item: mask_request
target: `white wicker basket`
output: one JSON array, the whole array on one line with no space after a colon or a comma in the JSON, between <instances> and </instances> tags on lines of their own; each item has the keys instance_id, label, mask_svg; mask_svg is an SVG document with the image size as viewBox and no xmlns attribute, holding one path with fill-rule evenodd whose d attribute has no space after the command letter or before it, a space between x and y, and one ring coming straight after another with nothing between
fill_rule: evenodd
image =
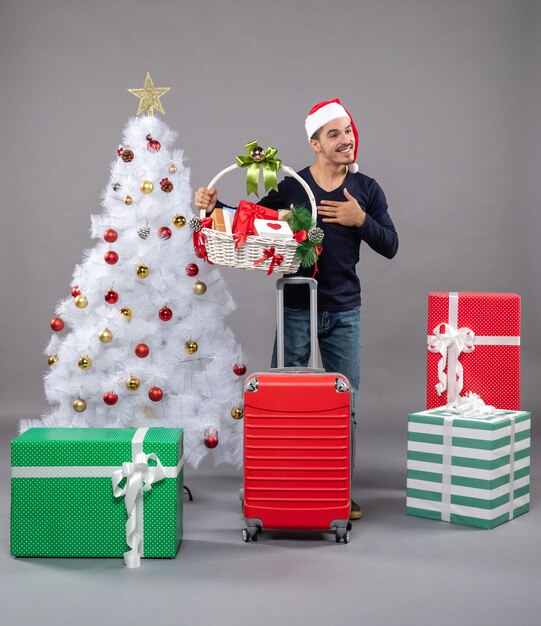
<instances>
[{"instance_id":1,"label":"white wicker basket","mask_svg":"<svg viewBox=\"0 0 541 626\"><path fill-rule=\"evenodd\" d=\"M295 239L283 239L251 235L247 237L245 243L235 250L236 239L232 235L204 227L201 231L205 239L205 246L208 260L215 264L242 269L268 271L273 259L269 258L256 264L254 263L266 255L266 250L274 249L274 255L282 255L281 265L275 264L273 271L286 274L294 273L298 270L300 262L294 258L298 244ZM287 174L298 180L307 193L311 205L312 219L315 223L317 215L317 209L314 195L305 181L292 169L282 164L281 169ZM214 187L218 181L226 174L240 167L234 163L216 175L209 184L208 188ZM205 211L201 209L200 214L202 220L205 216Z\"/></svg>"}]
</instances>

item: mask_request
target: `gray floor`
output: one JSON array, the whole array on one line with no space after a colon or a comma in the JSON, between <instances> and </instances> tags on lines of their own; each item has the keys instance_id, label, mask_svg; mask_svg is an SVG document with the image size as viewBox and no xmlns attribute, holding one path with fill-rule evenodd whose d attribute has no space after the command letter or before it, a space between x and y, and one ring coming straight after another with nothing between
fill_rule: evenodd
<instances>
[{"instance_id":1,"label":"gray floor","mask_svg":"<svg viewBox=\"0 0 541 626\"><path fill-rule=\"evenodd\" d=\"M195 502L185 504L185 536L176 560L145 560L139 570L125 570L120 559L12 559L9 555L9 441L16 433L15 422L0 426L0 624L22 626L47 623L57 626L172 624L197 625L224 624L269 626L283 623L299 625L330 624L463 626L538 625L541 608L540 473L539 462L533 457L532 511L490 532L410 517L404 515L405 440L366 433L361 448L361 462L356 471L354 493L365 510L364 520L354 523L350 545L336 545L331 535L319 533L305 535L265 533L258 543L242 543L240 531L242 527L238 494L242 474L218 474L219 469L188 472L187 482L194 492Z\"/></svg>"}]
</instances>

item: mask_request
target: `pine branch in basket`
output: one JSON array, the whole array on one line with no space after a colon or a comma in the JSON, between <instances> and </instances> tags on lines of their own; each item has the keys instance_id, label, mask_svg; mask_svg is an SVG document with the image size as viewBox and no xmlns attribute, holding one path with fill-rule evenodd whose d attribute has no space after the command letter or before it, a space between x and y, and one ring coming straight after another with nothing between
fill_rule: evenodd
<instances>
[{"instance_id":1,"label":"pine branch in basket","mask_svg":"<svg viewBox=\"0 0 541 626\"><path fill-rule=\"evenodd\" d=\"M311 214L306 208L302 207L293 207L290 213L284 218L288 223L293 233L304 233L304 237L294 237L300 242L295 252L295 258L300 261L301 268L306 268L315 265L322 250L321 242L323 238L323 231L315 225Z\"/></svg>"},{"instance_id":2,"label":"pine branch in basket","mask_svg":"<svg viewBox=\"0 0 541 626\"><path fill-rule=\"evenodd\" d=\"M292 207L291 211L284 218L288 223L291 229L294 233L297 232L304 231L308 232L312 226L312 214L304 206L300 206L298 207Z\"/></svg>"},{"instance_id":3,"label":"pine branch in basket","mask_svg":"<svg viewBox=\"0 0 541 626\"><path fill-rule=\"evenodd\" d=\"M302 268L312 267L317 261L319 256L317 252L319 244L315 244L309 240L305 240L299 244L295 252L295 258L299 260Z\"/></svg>"}]
</instances>

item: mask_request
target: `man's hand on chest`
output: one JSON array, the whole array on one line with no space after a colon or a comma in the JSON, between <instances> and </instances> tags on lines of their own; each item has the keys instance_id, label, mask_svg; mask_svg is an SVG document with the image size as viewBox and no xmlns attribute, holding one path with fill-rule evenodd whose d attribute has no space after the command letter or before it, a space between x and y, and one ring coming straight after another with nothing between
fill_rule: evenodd
<instances>
[{"instance_id":1,"label":"man's hand on chest","mask_svg":"<svg viewBox=\"0 0 541 626\"><path fill-rule=\"evenodd\" d=\"M318 214L322 216L322 221L324 222L340 224L344 226L357 228L362 226L366 218L366 214L361 207L356 199L344 187L344 193L345 201L340 201L322 200L318 208Z\"/></svg>"}]
</instances>

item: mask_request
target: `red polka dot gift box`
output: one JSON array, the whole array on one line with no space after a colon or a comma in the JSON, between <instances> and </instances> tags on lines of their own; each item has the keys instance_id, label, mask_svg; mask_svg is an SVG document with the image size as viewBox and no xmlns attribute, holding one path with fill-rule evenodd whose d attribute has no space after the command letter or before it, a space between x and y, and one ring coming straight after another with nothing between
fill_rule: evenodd
<instances>
[{"instance_id":1,"label":"red polka dot gift box","mask_svg":"<svg viewBox=\"0 0 541 626\"><path fill-rule=\"evenodd\" d=\"M182 539L183 462L183 430L175 428L31 428L12 441L11 450L12 471L11 490L11 555L21 557L123 557L127 567L138 567L142 558L175 558Z\"/></svg>"},{"instance_id":2,"label":"red polka dot gift box","mask_svg":"<svg viewBox=\"0 0 541 626\"><path fill-rule=\"evenodd\" d=\"M428 295L427 360L427 409L449 405L471 392L479 395L486 404L503 410L515 411L520 409L520 296L512 293L433 292Z\"/></svg>"}]
</instances>

